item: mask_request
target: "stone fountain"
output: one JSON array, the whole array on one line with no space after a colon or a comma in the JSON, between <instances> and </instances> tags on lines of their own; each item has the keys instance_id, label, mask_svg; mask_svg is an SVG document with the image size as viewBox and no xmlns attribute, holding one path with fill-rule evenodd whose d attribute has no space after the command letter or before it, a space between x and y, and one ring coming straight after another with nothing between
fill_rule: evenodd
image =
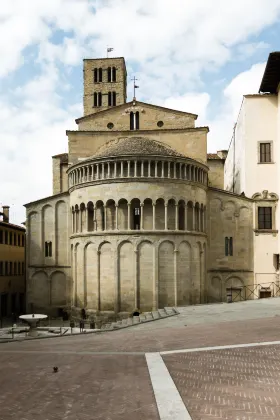
<instances>
[{"instance_id":1,"label":"stone fountain","mask_svg":"<svg viewBox=\"0 0 280 420\"><path fill-rule=\"evenodd\" d=\"M29 325L30 329L28 335L32 337L34 337L38 336L38 332L37 327L40 320L45 319L49 316L41 314L27 314L25 315L21 315L19 318L25 321Z\"/></svg>"}]
</instances>

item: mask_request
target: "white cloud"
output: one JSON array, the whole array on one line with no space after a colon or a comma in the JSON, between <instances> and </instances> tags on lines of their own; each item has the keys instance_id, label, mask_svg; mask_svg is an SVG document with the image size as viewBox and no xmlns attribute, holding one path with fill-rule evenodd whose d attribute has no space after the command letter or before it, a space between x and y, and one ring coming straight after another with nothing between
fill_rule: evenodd
<instances>
[{"instance_id":1,"label":"white cloud","mask_svg":"<svg viewBox=\"0 0 280 420\"><path fill-rule=\"evenodd\" d=\"M24 219L23 203L51 194L51 156L65 151L67 146L66 129L76 128L74 118L81 116L81 104L70 103L66 108L63 104L63 89L67 90L69 85L60 72L81 64L82 57L105 56L107 44L113 47L115 56L125 56L129 67L128 81L132 70L137 68L140 87L138 97L158 104L176 108L199 114L199 124L210 123L210 147L214 150L225 147L229 138L229 128L235 121L242 94L246 92L253 79L260 77L261 67L252 69L248 74L239 75L225 90L220 112L215 119L209 120L207 113L211 104L208 92L195 94L195 90L204 91L202 72L217 70L232 58L232 48L242 44L242 58L251 57L256 48L264 47L261 42L250 42L250 36L255 35L278 20L280 9L280 0L270 0L268 8L266 0L238 0L234 2L201 0L69 0L28 0L28 8L23 0L4 1L0 9L0 53L1 57L0 80L4 87L4 78L23 65L28 71L28 64L25 60L26 47L38 46L38 54L35 58L35 63L40 66L40 73L21 86L16 86L8 93L3 89L0 106L0 161L2 176L0 196L7 204L15 203L17 223ZM59 31L60 41L53 36Z\"/></svg>"}]
</instances>

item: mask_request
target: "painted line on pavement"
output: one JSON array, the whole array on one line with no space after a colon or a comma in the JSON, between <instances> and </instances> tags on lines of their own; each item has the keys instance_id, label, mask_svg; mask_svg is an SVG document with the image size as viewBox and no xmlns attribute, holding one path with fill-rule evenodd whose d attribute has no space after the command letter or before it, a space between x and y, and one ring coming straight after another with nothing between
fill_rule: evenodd
<instances>
[{"instance_id":1,"label":"painted line on pavement","mask_svg":"<svg viewBox=\"0 0 280 420\"><path fill-rule=\"evenodd\" d=\"M161 420L191 420L191 417L188 411L166 366L160 354L161 353L146 353L146 359L151 381L153 388L159 414Z\"/></svg>"},{"instance_id":2,"label":"painted line on pavement","mask_svg":"<svg viewBox=\"0 0 280 420\"><path fill-rule=\"evenodd\" d=\"M246 344L228 345L223 346L205 347L186 349L175 350L165 351L161 351L160 353L161 355L176 354L183 353L202 352L216 350L234 349L237 348L246 348L264 346L276 345L280 345L280 341L275 341L271 342L266 342L250 343Z\"/></svg>"}]
</instances>

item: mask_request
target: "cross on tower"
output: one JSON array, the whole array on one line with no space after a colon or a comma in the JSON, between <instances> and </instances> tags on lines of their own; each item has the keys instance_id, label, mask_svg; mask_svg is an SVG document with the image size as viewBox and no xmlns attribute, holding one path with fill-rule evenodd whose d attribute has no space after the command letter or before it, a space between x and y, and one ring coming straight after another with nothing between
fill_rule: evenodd
<instances>
[{"instance_id":1,"label":"cross on tower","mask_svg":"<svg viewBox=\"0 0 280 420\"><path fill-rule=\"evenodd\" d=\"M139 79L136 79L135 75L133 79L131 79L134 83L134 93L133 100L136 100L136 96L135 92L138 87L139 89L139 87L135 82Z\"/></svg>"}]
</instances>

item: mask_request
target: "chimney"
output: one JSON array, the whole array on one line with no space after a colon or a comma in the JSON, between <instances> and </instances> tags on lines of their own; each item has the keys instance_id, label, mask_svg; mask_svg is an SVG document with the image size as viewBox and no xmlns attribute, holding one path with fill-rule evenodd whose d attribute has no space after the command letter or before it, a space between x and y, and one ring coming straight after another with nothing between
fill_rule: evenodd
<instances>
[{"instance_id":1,"label":"chimney","mask_svg":"<svg viewBox=\"0 0 280 420\"><path fill-rule=\"evenodd\" d=\"M226 159L227 157L228 151L226 150L219 150L221 151L217 151L217 155L222 159Z\"/></svg>"},{"instance_id":2,"label":"chimney","mask_svg":"<svg viewBox=\"0 0 280 420\"><path fill-rule=\"evenodd\" d=\"M2 206L3 208L3 222L9 223L9 208L11 207L7 206Z\"/></svg>"}]
</instances>

